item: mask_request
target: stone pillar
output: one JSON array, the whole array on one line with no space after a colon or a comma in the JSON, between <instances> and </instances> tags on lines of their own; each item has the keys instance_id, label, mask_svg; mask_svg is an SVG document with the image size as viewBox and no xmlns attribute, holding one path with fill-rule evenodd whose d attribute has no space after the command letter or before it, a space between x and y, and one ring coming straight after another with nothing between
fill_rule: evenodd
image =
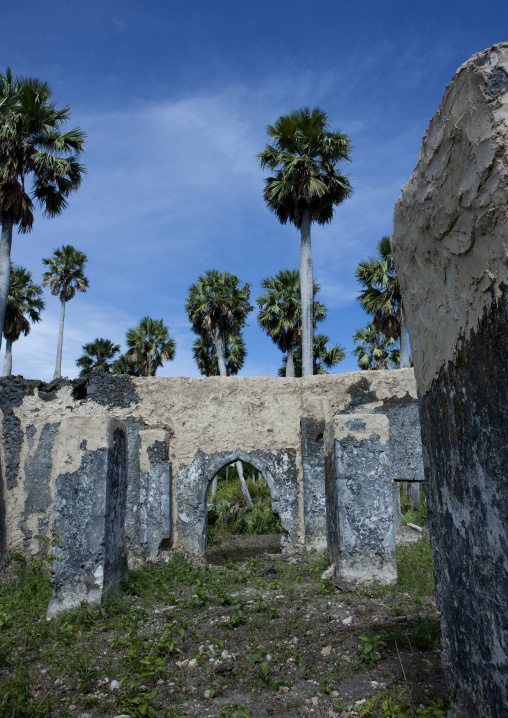
<instances>
[{"instance_id":1,"label":"stone pillar","mask_svg":"<svg viewBox=\"0 0 508 718\"><path fill-rule=\"evenodd\" d=\"M389 423L386 416L377 414L336 415L327 425L324 436L327 510L328 544L331 563L335 563L339 577L356 582L376 581L387 584L394 583L397 579L393 502L388 445L389 437Z\"/></svg>"},{"instance_id":2,"label":"stone pillar","mask_svg":"<svg viewBox=\"0 0 508 718\"><path fill-rule=\"evenodd\" d=\"M399 533L401 529L401 511L400 488L400 484L396 479L392 479L392 494L393 504L394 524L395 532Z\"/></svg>"},{"instance_id":3,"label":"stone pillar","mask_svg":"<svg viewBox=\"0 0 508 718\"><path fill-rule=\"evenodd\" d=\"M305 540L307 549L325 550L327 546L326 529L325 473L324 469L323 436L326 421L310 417L301 417L301 436L304 484L304 504Z\"/></svg>"},{"instance_id":4,"label":"stone pillar","mask_svg":"<svg viewBox=\"0 0 508 718\"><path fill-rule=\"evenodd\" d=\"M412 482L410 485L411 509L411 511L415 512L420 511L421 506L420 491L420 486L419 482Z\"/></svg>"},{"instance_id":5,"label":"stone pillar","mask_svg":"<svg viewBox=\"0 0 508 718\"><path fill-rule=\"evenodd\" d=\"M52 548L55 559L51 565L52 594L47 615L52 616L61 610L76 606L82 601L99 604L108 592L116 588L127 569L124 541L124 524L127 484L127 442L126 427L121 421L103 415L65 418L59 426L52 451L55 482L53 527L60 536L59 547Z\"/></svg>"},{"instance_id":6,"label":"stone pillar","mask_svg":"<svg viewBox=\"0 0 508 718\"><path fill-rule=\"evenodd\" d=\"M156 561L161 543L169 540L171 536L170 510L171 502L170 491L171 469L168 458L168 433L164 430L145 430L140 432L140 539L145 559L149 561Z\"/></svg>"},{"instance_id":7,"label":"stone pillar","mask_svg":"<svg viewBox=\"0 0 508 718\"><path fill-rule=\"evenodd\" d=\"M474 56L460 68L446 90L438 113L433 117L424 138L417 165L395 208L393 241L395 262L401 285L419 394L426 490L438 607L442 614L442 645L455 718L497 718L506 714L508 703L508 401L508 55L508 43L502 43Z\"/></svg>"}]
</instances>

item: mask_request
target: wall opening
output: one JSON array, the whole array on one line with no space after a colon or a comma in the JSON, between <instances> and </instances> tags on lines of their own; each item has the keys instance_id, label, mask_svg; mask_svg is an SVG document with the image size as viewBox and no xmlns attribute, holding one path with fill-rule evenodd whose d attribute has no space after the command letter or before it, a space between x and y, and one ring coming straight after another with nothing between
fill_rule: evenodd
<instances>
[{"instance_id":1,"label":"wall opening","mask_svg":"<svg viewBox=\"0 0 508 718\"><path fill-rule=\"evenodd\" d=\"M244 461L236 461L227 464L217 471L210 481L206 497L207 519L207 539L206 558L211 563L221 564L228 560L241 561L251 557L282 552L281 541L281 522L278 512L278 502L272 493L273 481L263 471Z\"/></svg>"}]
</instances>

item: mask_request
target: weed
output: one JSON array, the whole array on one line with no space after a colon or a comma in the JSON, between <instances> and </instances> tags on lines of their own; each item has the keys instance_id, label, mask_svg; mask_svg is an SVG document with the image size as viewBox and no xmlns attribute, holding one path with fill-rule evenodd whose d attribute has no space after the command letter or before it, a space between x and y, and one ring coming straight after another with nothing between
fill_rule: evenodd
<instances>
[{"instance_id":1,"label":"weed","mask_svg":"<svg viewBox=\"0 0 508 718\"><path fill-rule=\"evenodd\" d=\"M369 638L367 635L360 635L359 639L363 644L363 649L362 658L365 663L372 666L381 658L381 652L377 649L386 647L386 643L384 640L384 634L377 634Z\"/></svg>"},{"instance_id":2,"label":"weed","mask_svg":"<svg viewBox=\"0 0 508 718\"><path fill-rule=\"evenodd\" d=\"M228 703L223 705L219 710L219 718L250 718L250 714L243 703L239 703L231 704Z\"/></svg>"},{"instance_id":3,"label":"weed","mask_svg":"<svg viewBox=\"0 0 508 718\"><path fill-rule=\"evenodd\" d=\"M269 677L270 667L267 654L255 653L250 655L250 665L257 665L260 671L262 678L265 683L269 683Z\"/></svg>"},{"instance_id":4,"label":"weed","mask_svg":"<svg viewBox=\"0 0 508 718\"><path fill-rule=\"evenodd\" d=\"M414 706L411 702L408 689L405 688L396 693L386 690L380 695L369 698L359 708L360 715L369 718L446 718L448 710L444 702L441 698L431 702L428 706L419 707Z\"/></svg>"}]
</instances>

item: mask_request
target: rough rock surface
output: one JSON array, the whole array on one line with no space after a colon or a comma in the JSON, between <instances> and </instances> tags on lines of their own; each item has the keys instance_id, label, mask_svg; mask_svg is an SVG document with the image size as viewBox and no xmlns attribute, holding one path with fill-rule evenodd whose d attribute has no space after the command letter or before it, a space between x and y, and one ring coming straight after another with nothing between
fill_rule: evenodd
<instances>
[{"instance_id":1,"label":"rough rock surface","mask_svg":"<svg viewBox=\"0 0 508 718\"><path fill-rule=\"evenodd\" d=\"M338 576L348 581L357 582L377 581L388 584L396 582L397 578L393 500L389 453L389 426L387 418L382 415L357 415L335 417L325 428L326 504L330 560L337 565Z\"/></svg>"},{"instance_id":2,"label":"rough rock surface","mask_svg":"<svg viewBox=\"0 0 508 718\"><path fill-rule=\"evenodd\" d=\"M456 718L498 718L506 713L508 702L508 487L506 476L508 445L507 365L508 361L508 43L502 43L472 57L457 72L425 134L417 166L396 206L394 220L394 257L401 281L419 393L427 496L438 605L442 613L443 650Z\"/></svg>"},{"instance_id":3,"label":"rough rock surface","mask_svg":"<svg viewBox=\"0 0 508 718\"><path fill-rule=\"evenodd\" d=\"M54 444L54 486L53 528L58 534L58 542L53 547L53 560L51 566L52 595L47 616L52 616L60 610L73 607L84 601L92 604L101 602L105 594L116 587L127 569L124 541L124 527L127 481L127 438L125 426L120 421L104 416L89 417L71 417L61 422Z\"/></svg>"}]
</instances>

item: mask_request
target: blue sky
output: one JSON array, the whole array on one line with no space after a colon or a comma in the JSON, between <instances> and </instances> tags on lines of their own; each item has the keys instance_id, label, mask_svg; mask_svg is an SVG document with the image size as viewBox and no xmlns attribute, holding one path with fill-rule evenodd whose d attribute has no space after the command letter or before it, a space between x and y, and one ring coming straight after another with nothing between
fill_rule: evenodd
<instances>
[{"instance_id":1,"label":"blue sky","mask_svg":"<svg viewBox=\"0 0 508 718\"><path fill-rule=\"evenodd\" d=\"M263 177L255 155L265 147L266 126L282 114L306 105L325 108L333 126L348 134L353 144L352 162L345 168L350 175L355 195L338 208L330 226L312 228L314 272L330 314L319 330L350 351L355 347L351 336L369 320L358 305L354 270L360 260L374 253L376 242L391 230L394 203L416 164L422 136L457 68L473 54L508 38L508 2L495 0L485 5L467 0L362 2L261 0L256 3L142 0L30 1L2 8L3 37L0 49L0 68L11 67L15 75L35 76L50 83L58 106L71 105L71 126L80 126L89 137L83 159L88 171L81 189L71 198L67 212L52 221L37 216L31 235L14 235L12 260L29 268L39 281L43 270L41 259L63 244L71 244L88 254L89 292L77 295L67 306L62 373L75 378L82 345L98 337L110 338L124 347L125 332L146 315L164 319L177 343L176 358L158 372L167 376L198 376L191 354L193 336L183 307L188 288L206 269L229 270L251 285L251 304L260 295L262 278L299 265L299 233L293 226L282 226L262 203ZM53 378L59 315L59 300L46 292L47 306L42 322L13 346L13 372L29 378ZM248 355L242 375L276 375L282 354L259 328L253 311L245 333ZM356 370L356 359L349 355L337 371Z\"/></svg>"}]
</instances>

